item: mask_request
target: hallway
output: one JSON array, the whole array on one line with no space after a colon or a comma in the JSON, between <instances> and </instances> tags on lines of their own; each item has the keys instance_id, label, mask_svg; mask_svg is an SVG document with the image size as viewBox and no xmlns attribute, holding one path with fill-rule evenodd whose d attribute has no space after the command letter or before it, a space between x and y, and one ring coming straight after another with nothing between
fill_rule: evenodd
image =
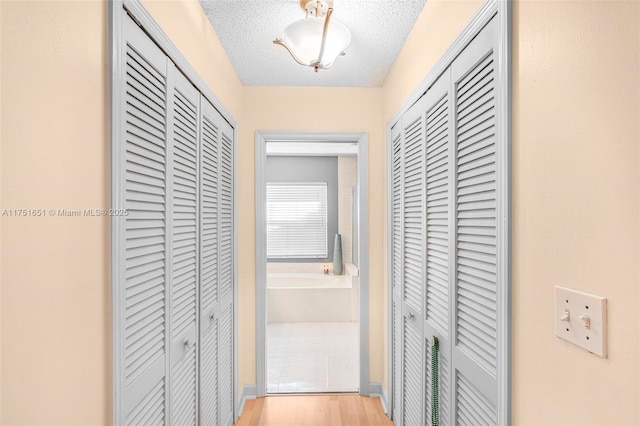
<instances>
[{"instance_id":1,"label":"hallway","mask_svg":"<svg viewBox=\"0 0 640 426\"><path fill-rule=\"evenodd\" d=\"M512 425L640 425L640 81L640 0L425 0L395 56L381 56L379 48L400 31L391 22L399 5L422 1L335 0L336 19L352 30L354 43L332 69L301 67L273 42L293 19L303 19L296 0L164 0L20 1L0 0L0 212L0 424L64 425L135 424L140 413L168 424L298 424L390 424L381 411L408 405L414 408L405 426L427 423L413 420L427 417L432 378L429 357L438 343L440 389L446 389L449 425L457 425L454 396L466 401L486 389L486 406L508 402L490 413L509 416ZM362 234L369 236L367 302L361 305L368 330L360 336L365 377L358 389L379 399L346 394L260 397L268 379L258 355L268 342L260 340L256 248L256 136L261 132L330 132L366 134L368 222ZM511 195L508 204L485 199L476 186L459 185L469 171L459 169L463 155L454 119L449 121L447 184L422 188L448 188L447 216L475 201L507 210L510 239L505 251L492 244L497 225L459 228L457 218L424 220L428 191L404 191L415 186L416 147L436 148L435 144L397 144L397 178L394 182L392 126L404 105L413 105L425 124L433 104L418 104L422 82L445 75L437 102L454 117L474 108L458 108L455 90L472 86L462 65L442 75L442 59L479 10L491 2L511 5L508 43L510 69L509 133L498 142L508 142L509 152L483 156L507 163L506 182L490 184ZM607 358L602 358L555 336L557 285L607 298ZM251 30L229 25L233 38L245 40L272 23L275 27L245 50L227 50L204 11L213 5L241 7L244 2L257 6L230 16ZM454 285L448 293L422 291L424 278L439 267L421 243L439 220L448 227L446 275ZM369 55L388 70L357 86L344 79L368 75L349 61ZM509 282L498 296L483 278L495 254L508 258L499 277ZM264 52L274 56L273 62L245 68L234 67L233 55L252 59ZM359 3L366 12L380 5L385 9L370 20L344 11ZM506 335L507 356L495 358L498 335ZM414 120L393 133L411 141ZM497 302L507 303L503 325L495 321ZM243 81L243 68L261 79L277 78L285 81ZM460 95L492 107L491 95ZM428 305L430 295L441 295L446 304ZM125 39L123 20L128 15L132 38ZM292 72L267 73L270 65L289 68ZM464 116L471 123L487 123L483 116ZM496 370L508 371L498 388ZM460 416L477 413L473 402ZM399 239L390 232L397 217ZM482 83L493 78L476 73ZM292 84L298 74L306 84Z\"/></svg>"},{"instance_id":2,"label":"hallway","mask_svg":"<svg viewBox=\"0 0 640 426\"><path fill-rule=\"evenodd\" d=\"M234 425L239 426L366 426L388 426L394 424L384 414L379 397L365 397L354 394L326 394L320 395L272 396L247 401L242 415Z\"/></svg>"}]
</instances>

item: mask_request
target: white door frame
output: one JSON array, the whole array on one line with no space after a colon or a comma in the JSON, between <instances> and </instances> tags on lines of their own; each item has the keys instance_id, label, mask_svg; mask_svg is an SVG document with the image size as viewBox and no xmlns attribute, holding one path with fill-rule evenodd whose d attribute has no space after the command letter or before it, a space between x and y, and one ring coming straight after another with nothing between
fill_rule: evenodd
<instances>
[{"instance_id":1,"label":"white door frame","mask_svg":"<svg viewBox=\"0 0 640 426\"><path fill-rule=\"evenodd\" d=\"M279 131L256 131L255 142L255 169L256 239L256 381L256 393L258 397L266 396L266 268L267 264L266 249L266 145L267 141L290 142L310 142L357 143L358 217L359 280L359 365L359 391L361 395L369 395L373 389L369 382L369 275L368 214L368 134L364 132L301 132Z\"/></svg>"}]
</instances>

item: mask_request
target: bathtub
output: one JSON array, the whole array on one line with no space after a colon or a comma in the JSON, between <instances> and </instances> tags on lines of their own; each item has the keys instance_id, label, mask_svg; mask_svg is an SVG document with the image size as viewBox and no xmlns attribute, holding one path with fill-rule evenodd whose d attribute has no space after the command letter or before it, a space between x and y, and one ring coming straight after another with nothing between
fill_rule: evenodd
<instances>
[{"instance_id":1,"label":"bathtub","mask_svg":"<svg viewBox=\"0 0 640 426\"><path fill-rule=\"evenodd\" d=\"M325 275L321 273L303 272L267 272L267 323L298 322L344 322L357 321L357 283L354 287L354 277L350 275Z\"/></svg>"}]
</instances>

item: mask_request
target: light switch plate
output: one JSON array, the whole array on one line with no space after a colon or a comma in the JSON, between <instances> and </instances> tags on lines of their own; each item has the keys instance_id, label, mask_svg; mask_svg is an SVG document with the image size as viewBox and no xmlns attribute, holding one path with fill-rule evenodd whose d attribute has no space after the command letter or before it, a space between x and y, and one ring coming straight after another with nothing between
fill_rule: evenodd
<instances>
[{"instance_id":1,"label":"light switch plate","mask_svg":"<svg viewBox=\"0 0 640 426\"><path fill-rule=\"evenodd\" d=\"M592 353L607 358L607 298L590 294L559 286L555 286L555 332L557 337L564 339L581 347Z\"/></svg>"}]
</instances>

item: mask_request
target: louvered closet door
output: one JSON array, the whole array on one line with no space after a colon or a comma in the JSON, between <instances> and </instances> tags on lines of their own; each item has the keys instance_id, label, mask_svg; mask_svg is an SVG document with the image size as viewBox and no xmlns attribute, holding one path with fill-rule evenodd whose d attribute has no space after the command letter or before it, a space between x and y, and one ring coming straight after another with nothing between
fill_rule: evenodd
<instances>
[{"instance_id":1,"label":"louvered closet door","mask_svg":"<svg viewBox=\"0 0 640 426\"><path fill-rule=\"evenodd\" d=\"M201 96L201 202L200 206L201 230L201 240L200 309L200 424L205 425L215 425L219 424L218 397L218 347L219 289L218 267L219 258L218 254L219 236L219 152L221 116L205 98Z\"/></svg>"},{"instance_id":2,"label":"louvered closet door","mask_svg":"<svg viewBox=\"0 0 640 426\"><path fill-rule=\"evenodd\" d=\"M198 225L199 137L199 93L191 83L173 66L173 82L172 125L171 137L172 177L171 199L172 211L171 230L172 246L171 269L171 351L171 424L180 425L192 425L196 423L197 413L197 379L198 375L197 344L198 262Z\"/></svg>"},{"instance_id":3,"label":"louvered closet door","mask_svg":"<svg viewBox=\"0 0 640 426\"><path fill-rule=\"evenodd\" d=\"M219 236L220 240L219 251L219 327L218 336L219 340L218 365L219 395L220 425L233 425L233 419L233 225L233 129L226 121L222 121L221 126L219 149L220 164L219 193Z\"/></svg>"},{"instance_id":4,"label":"louvered closet door","mask_svg":"<svg viewBox=\"0 0 640 426\"><path fill-rule=\"evenodd\" d=\"M118 353L120 390L116 395L118 407L116 423L130 425L167 423L165 391L167 387L166 368L168 342L167 311L168 253L166 229L167 195L167 61L165 56L128 16L123 20L123 115L124 137L119 146L122 196L121 207L128 210L128 216L121 218L119 236L119 263L123 266L117 279L118 290L119 342Z\"/></svg>"},{"instance_id":5,"label":"louvered closet door","mask_svg":"<svg viewBox=\"0 0 640 426\"><path fill-rule=\"evenodd\" d=\"M392 186L392 284L393 333L392 337L393 359L393 418L397 426L402 425L402 352L403 343L402 334L402 251L403 231L402 220L402 209L403 201L402 197L403 179L403 150L401 124L398 123L391 128L392 148L392 174L391 178Z\"/></svg>"},{"instance_id":6,"label":"louvered closet door","mask_svg":"<svg viewBox=\"0 0 640 426\"><path fill-rule=\"evenodd\" d=\"M403 232L402 247L403 251L402 266L402 305L401 330L403 343L402 352L402 400L403 406L402 410L403 424L407 426L421 425L423 421L423 365L423 319L424 259L424 228L423 224L424 200L424 180L423 165L425 160L424 139L425 133L424 110L424 99L420 99L402 118L403 148L404 159L403 164L403 207L402 212Z\"/></svg>"},{"instance_id":7,"label":"louvered closet door","mask_svg":"<svg viewBox=\"0 0 640 426\"><path fill-rule=\"evenodd\" d=\"M426 353L425 360L425 415L426 423L431 422L432 398L432 358L433 350L432 343L434 335L439 341L439 368L438 373L439 395L439 419L441 425L450 425L450 361L449 314L450 310L449 289L453 280L452 269L449 264L453 254L450 242L452 225L451 205L452 179L451 155L453 151L453 130L452 109L450 105L450 70L446 70L429 89L424 96L425 112L425 148L426 152L425 171L425 202L424 215L426 248L425 253L425 303L424 332Z\"/></svg>"},{"instance_id":8,"label":"louvered closet door","mask_svg":"<svg viewBox=\"0 0 640 426\"><path fill-rule=\"evenodd\" d=\"M114 62L114 87L123 90L113 98L122 101L115 109L113 155L114 209L126 209L129 215L114 218L114 302L114 423L120 425L233 425L234 268L233 245L233 128L132 18L122 9L122 42L119 60Z\"/></svg>"},{"instance_id":9,"label":"louvered closet door","mask_svg":"<svg viewBox=\"0 0 640 426\"><path fill-rule=\"evenodd\" d=\"M455 101L455 195L454 212L456 224L455 241L455 285L453 321L455 344L453 350L453 378L455 385L455 425L497 425L498 384L497 377L498 354L497 345L498 292L497 261L497 235L498 227L496 189L496 149L495 48L497 41L497 21L493 19L454 62L451 67Z\"/></svg>"}]
</instances>

